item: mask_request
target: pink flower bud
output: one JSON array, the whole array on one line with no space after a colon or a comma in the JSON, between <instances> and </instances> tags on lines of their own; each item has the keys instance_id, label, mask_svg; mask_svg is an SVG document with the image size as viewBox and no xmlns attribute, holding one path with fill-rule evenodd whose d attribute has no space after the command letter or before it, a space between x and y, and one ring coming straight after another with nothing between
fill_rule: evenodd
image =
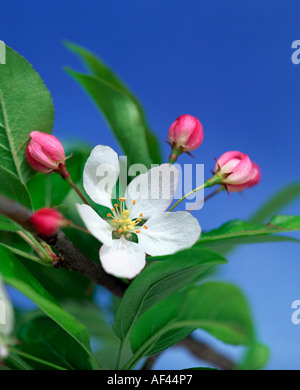
<instances>
[{"instance_id":1,"label":"pink flower bud","mask_svg":"<svg viewBox=\"0 0 300 390\"><path fill-rule=\"evenodd\" d=\"M31 140L26 150L26 156L28 161L32 168L38 172L46 173L50 173L54 171L61 173L64 166L65 168L65 153L63 147L61 143L55 136L37 131L30 132Z\"/></svg>"},{"instance_id":2,"label":"pink flower bud","mask_svg":"<svg viewBox=\"0 0 300 390\"><path fill-rule=\"evenodd\" d=\"M69 222L57 211L53 209L49 208L43 208L33 213L30 219L30 222L35 228L38 233L44 236L51 236L55 234L60 227L68 226Z\"/></svg>"},{"instance_id":3,"label":"pink flower bud","mask_svg":"<svg viewBox=\"0 0 300 390\"><path fill-rule=\"evenodd\" d=\"M242 153L237 151L231 151L225 153L217 160L215 170L216 175L221 178L221 184L225 185L227 190L230 192L238 192L255 185L260 181L261 175L259 166L255 163L251 161L248 155Z\"/></svg>"},{"instance_id":4,"label":"pink flower bud","mask_svg":"<svg viewBox=\"0 0 300 390\"><path fill-rule=\"evenodd\" d=\"M173 148L179 149L182 152L186 152L194 150L198 148L201 144L203 140L203 129L202 125L198 119L190 115L180 115L172 124L169 129L168 136L169 139Z\"/></svg>"}]
</instances>

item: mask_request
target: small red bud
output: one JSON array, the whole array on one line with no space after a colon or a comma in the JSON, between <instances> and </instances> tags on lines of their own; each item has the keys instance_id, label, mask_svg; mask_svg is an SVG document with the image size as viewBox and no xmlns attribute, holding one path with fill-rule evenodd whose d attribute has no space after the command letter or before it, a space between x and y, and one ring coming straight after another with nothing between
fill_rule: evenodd
<instances>
[{"instance_id":1,"label":"small red bud","mask_svg":"<svg viewBox=\"0 0 300 390\"><path fill-rule=\"evenodd\" d=\"M30 222L35 228L38 233L44 236L51 236L55 234L59 228L69 225L69 221L64 218L58 211L50 208L43 208L33 213L30 219Z\"/></svg>"}]
</instances>

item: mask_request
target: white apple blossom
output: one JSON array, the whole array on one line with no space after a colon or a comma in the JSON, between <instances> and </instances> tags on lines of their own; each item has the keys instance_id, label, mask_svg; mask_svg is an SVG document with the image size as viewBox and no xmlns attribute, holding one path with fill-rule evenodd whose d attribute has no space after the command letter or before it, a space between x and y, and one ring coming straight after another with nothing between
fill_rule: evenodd
<instances>
[{"instance_id":1,"label":"white apple blossom","mask_svg":"<svg viewBox=\"0 0 300 390\"><path fill-rule=\"evenodd\" d=\"M111 197L113 188L117 181L120 170L118 156L114 150L107 146L98 145L92 151L85 165L83 176L83 183L86 192L95 203L111 208L106 220L102 218L87 204L77 205L78 211L88 230L103 244L99 253L101 264L106 272L118 277L133 278L144 268L146 254L153 256L167 255L192 246L200 236L201 230L199 223L191 214L185 211L165 212L173 200L178 180L178 170L170 164L162 164L134 178L127 187L124 198L120 198L117 204L112 205ZM106 185L98 178L106 172ZM138 242L131 241L134 233L138 237Z\"/></svg>"}]
</instances>

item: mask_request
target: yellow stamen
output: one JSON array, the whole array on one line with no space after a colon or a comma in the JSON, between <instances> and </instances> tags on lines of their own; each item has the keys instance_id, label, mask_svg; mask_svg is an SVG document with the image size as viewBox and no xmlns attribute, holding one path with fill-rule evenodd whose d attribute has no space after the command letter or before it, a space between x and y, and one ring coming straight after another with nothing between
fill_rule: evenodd
<instances>
[{"instance_id":1,"label":"yellow stamen","mask_svg":"<svg viewBox=\"0 0 300 390\"><path fill-rule=\"evenodd\" d=\"M126 227L130 230L134 230L134 227L130 225L129 225Z\"/></svg>"},{"instance_id":2,"label":"yellow stamen","mask_svg":"<svg viewBox=\"0 0 300 390\"><path fill-rule=\"evenodd\" d=\"M127 230L127 226L124 227L124 232L128 231Z\"/></svg>"},{"instance_id":3,"label":"yellow stamen","mask_svg":"<svg viewBox=\"0 0 300 390\"><path fill-rule=\"evenodd\" d=\"M125 221L126 220L121 219L120 218L119 223L123 224Z\"/></svg>"},{"instance_id":4,"label":"yellow stamen","mask_svg":"<svg viewBox=\"0 0 300 390\"><path fill-rule=\"evenodd\" d=\"M131 221L128 223L132 226L136 225L135 224L135 221Z\"/></svg>"},{"instance_id":5,"label":"yellow stamen","mask_svg":"<svg viewBox=\"0 0 300 390\"><path fill-rule=\"evenodd\" d=\"M123 214L127 216L128 216L130 212L128 211L130 210L124 210Z\"/></svg>"}]
</instances>

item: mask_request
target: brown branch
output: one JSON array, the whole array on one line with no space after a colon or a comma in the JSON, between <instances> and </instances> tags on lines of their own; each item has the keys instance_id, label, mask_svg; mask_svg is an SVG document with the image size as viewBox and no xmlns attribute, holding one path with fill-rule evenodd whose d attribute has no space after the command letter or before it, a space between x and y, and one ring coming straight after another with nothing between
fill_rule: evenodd
<instances>
[{"instance_id":1,"label":"brown branch","mask_svg":"<svg viewBox=\"0 0 300 390\"><path fill-rule=\"evenodd\" d=\"M71 242L63 232L59 230L54 236L48 237L40 237L48 244L57 250L60 260L53 265L57 268L64 267L82 274L97 284L106 288L117 296L122 297L127 287L127 285L119 279L106 273L102 268L87 257ZM32 212L24 206L1 195L0 196L0 213L11 219L33 234L38 235L32 224L30 223L30 219Z\"/></svg>"},{"instance_id":2,"label":"brown branch","mask_svg":"<svg viewBox=\"0 0 300 390\"><path fill-rule=\"evenodd\" d=\"M152 370L153 366L156 362L161 353L157 353L157 354L150 356L145 360L145 362L141 368L141 370Z\"/></svg>"},{"instance_id":3,"label":"brown branch","mask_svg":"<svg viewBox=\"0 0 300 390\"><path fill-rule=\"evenodd\" d=\"M235 364L229 359L216 351L209 346L202 342L196 340L189 335L184 339L175 345L181 346L187 349L196 357L207 362L212 364L214 367L219 368L223 370L232 370L235 368ZM151 370L161 353L157 353L157 354L150 356L146 359L144 364L140 370Z\"/></svg>"},{"instance_id":4,"label":"brown branch","mask_svg":"<svg viewBox=\"0 0 300 390\"><path fill-rule=\"evenodd\" d=\"M117 296L122 297L128 285L123 282L119 279L106 273L102 268L87 257L71 242L63 232L59 230L56 235L49 238L43 238L47 243L57 250L59 255L64 259L63 263L58 265L66 266L64 267L82 274L97 284L105 287Z\"/></svg>"},{"instance_id":5,"label":"brown branch","mask_svg":"<svg viewBox=\"0 0 300 390\"><path fill-rule=\"evenodd\" d=\"M204 343L194 339L190 336L187 337L176 345L182 346L186 348L196 357L200 359L210 363L215 367L225 370L233 370L235 366L234 362L229 359L216 351L209 346Z\"/></svg>"}]
</instances>

